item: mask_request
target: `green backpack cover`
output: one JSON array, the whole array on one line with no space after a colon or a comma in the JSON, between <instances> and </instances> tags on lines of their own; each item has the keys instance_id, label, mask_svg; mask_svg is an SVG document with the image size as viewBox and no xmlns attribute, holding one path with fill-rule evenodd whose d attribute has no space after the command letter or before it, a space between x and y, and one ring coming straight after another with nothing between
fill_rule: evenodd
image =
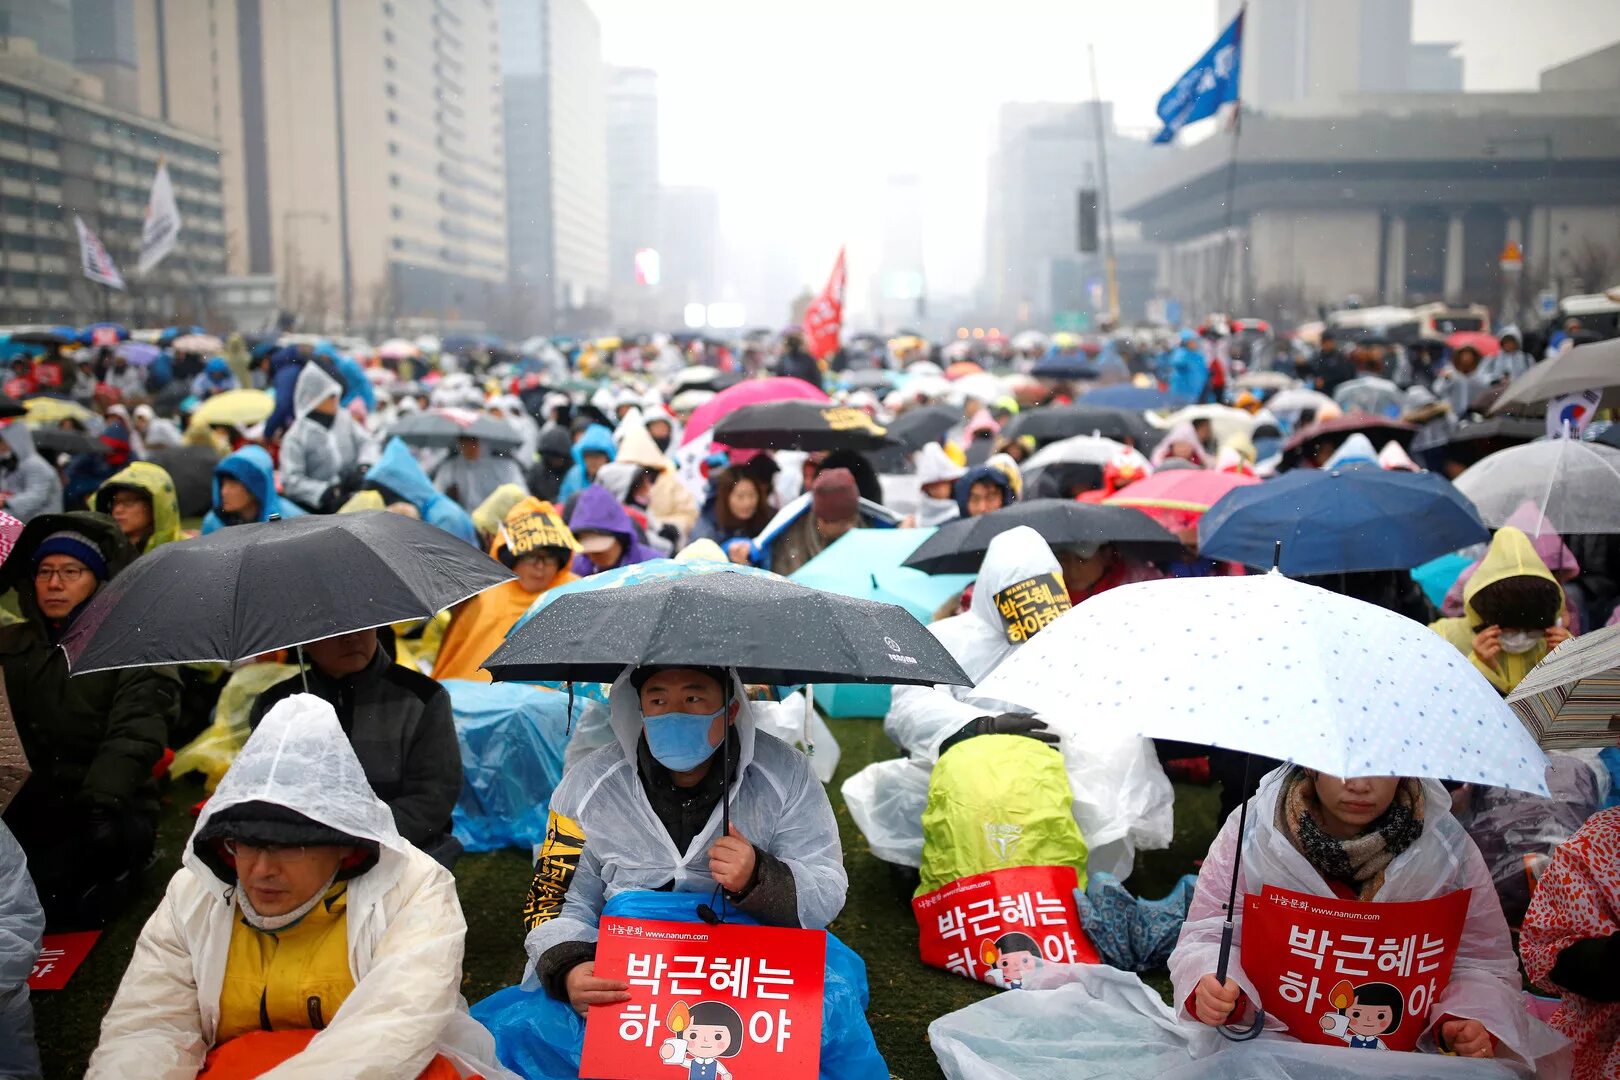
<instances>
[{"instance_id":1,"label":"green backpack cover","mask_svg":"<svg viewBox=\"0 0 1620 1080\"><path fill-rule=\"evenodd\" d=\"M922 819L924 839L918 897L959 879L1009 867L1071 865L1077 870L1082 891L1086 883L1087 847L1072 813L1072 796L1061 752L1036 740L1015 735L983 735L968 739L948 749L932 769L927 805Z\"/></svg>"}]
</instances>

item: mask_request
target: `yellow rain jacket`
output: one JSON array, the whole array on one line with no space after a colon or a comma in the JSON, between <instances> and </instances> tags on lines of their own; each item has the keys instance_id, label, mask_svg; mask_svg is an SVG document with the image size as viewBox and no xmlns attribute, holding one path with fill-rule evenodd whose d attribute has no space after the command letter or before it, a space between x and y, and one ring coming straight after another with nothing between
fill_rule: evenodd
<instances>
[{"instance_id":1,"label":"yellow rain jacket","mask_svg":"<svg viewBox=\"0 0 1620 1080\"><path fill-rule=\"evenodd\" d=\"M135 461L112 476L100 486L95 495L94 508L99 513L110 514L112 499L118 489L137 489L149 497L152 505L153 533L138 554L145 554L162 545L181 538L181 520L174 483L166 470L151 462Z\"/></svg>"},{"instance_id":2,"label":"yellow rain jacket","mask_svg":"<svg viewBox=\"0 0 1620 1080\"><path fill-rule=\"evenodd\" d=\"M220 996L220 1015L216 1045L251 1031L323 1030L356 986L348 961L347 909L347 882L337 883L328 890L326 898L295 924L274 933L257 930L241 917L232 926Z\"/></svg>"},{"instance_id":3,"label":"yellow rain jacket","mask_svg":"<svg viewBox=\"0 0 1620 1080\"><path fill-rule=\"evenodd\" d=\"M1530 539L1518 528L1504 527L1496 533L1484 558L1464 589L1464 617L1439 619L1430 627L1448 640L1473 663L1501 693L1508 695L1549 650L1543 639L1527 652L1515 654L1502 650L1493 667L1473 652L1474 636L1486 624L1474 607L1474 599L1483 588L1507 578L1524 575L1543 578L1555 585L1562 599L1562 587L1537 554ZM1560 620L1567 615L1560 599Z\"/></svg>"}]
</instances>

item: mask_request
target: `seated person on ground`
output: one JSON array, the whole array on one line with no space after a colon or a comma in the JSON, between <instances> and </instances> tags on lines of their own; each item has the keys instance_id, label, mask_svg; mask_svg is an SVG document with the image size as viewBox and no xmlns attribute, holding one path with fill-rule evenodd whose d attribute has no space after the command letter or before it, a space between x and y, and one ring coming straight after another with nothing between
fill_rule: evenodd
<instances>
[{"instance_id":1,"label":"seated person on ground","mask_svg":"<svg viewBox=\"0 0 1620 1080\"><path fill-rule=\"evenodd\" d=\"M493 1038L468 1016L460 992L465 923L451 874L399 836L387 807L375 798L327 703L303 695L284 701L266 717L204 807L158 910L146 924L103 1025L87 1074L90 1080L195 1076L206 1067L256 1076L280 1064L302 1076L455 1078L475 1072L491 1080L510 1076L495 1060Z\"/></svg>"},{"instance_id":2,"label":"seated person on ground","mask_svg":"<svg viewBox=\"0 0 1620 1080\"><path fill-rule=\"evenodd\" d=\"M1565 627L1563 586L1541 560L1528 536L1510 525L1497 531L1487 552L1463 590L1464 617L1440 619L1430 627L1452 642L1503 695L1509 694L1540 660L1572 635Z\"/></svg>"},{"instance_id":3,"label":"seated person on ground","mask_svg":"<svg viewBox=\"0 0 1620 1080\"><path fill-rule=\"evenodd\" d=\"M825 790L803 755L770 735L756 731L752 709L735 674L718 668L626 668L610 693L611 725L618 740L571 766L553 796L548 833L523 912L529 968L549 994L578 1008L628 1000L626 983L595 977L593 964L600 913L610 897L626 890L673 890L704 895L718 912L728 902L767 925L823 929L842 909L848 886L836 824ZM731 833L721 837L721 797L729 788ZM729 740L730 783L722 776L721 738Z\"/></svg>"}]
</instances>

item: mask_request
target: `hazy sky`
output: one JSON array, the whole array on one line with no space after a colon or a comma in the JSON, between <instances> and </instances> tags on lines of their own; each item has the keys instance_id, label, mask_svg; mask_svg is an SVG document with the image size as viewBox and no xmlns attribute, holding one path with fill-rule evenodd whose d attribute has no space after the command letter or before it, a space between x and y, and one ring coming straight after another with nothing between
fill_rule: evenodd
<instances>
[{"instance_id":1,"label":"hazy sky","mask_svg":"<svg viewBox=\"0 0 1620 1080\"><path fill-rule=\"evenodd\" d=\"M997 107L1003 102L1091 99L1087 45L1094 42L1102 97L1115 102L1118 124L1126 130L1154 131L1156 99L1211 41L1216 32L1215 0L831 0L590 0L602 24L604 57L609 63L652 67L660 73L662 180L718 187L727 234L735 242L769 242L789 252L803 281L821 285L841 241L849 243L852 289L858 297L878 252L881 193L885 176L915 172L922 179L926 266L932 294L966 294L977 284L982 263L986 160ZM1620 38L1620 0L1414 0L1414 39L1460 41L1468 90L1532 89L1539 70Z\"/></svg>"}]
</instances>

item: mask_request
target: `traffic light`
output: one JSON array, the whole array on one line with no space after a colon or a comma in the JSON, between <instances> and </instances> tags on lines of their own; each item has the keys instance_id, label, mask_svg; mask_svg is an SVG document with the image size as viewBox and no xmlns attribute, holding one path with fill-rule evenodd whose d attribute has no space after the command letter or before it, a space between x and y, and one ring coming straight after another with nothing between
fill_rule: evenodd
<instances>
[{"instance_id":1,"label":"traffic light","mask_svg":"<svg viewBox=\"0 0 1620 1080\"><path fill-rule=\"evenodd\" d=\"M1099 251L1098 234L1098 194L1096 189L1088 188L1078 191L1078 248L1081 253L1091 254Z\"/></svg>"}]
</instances>

